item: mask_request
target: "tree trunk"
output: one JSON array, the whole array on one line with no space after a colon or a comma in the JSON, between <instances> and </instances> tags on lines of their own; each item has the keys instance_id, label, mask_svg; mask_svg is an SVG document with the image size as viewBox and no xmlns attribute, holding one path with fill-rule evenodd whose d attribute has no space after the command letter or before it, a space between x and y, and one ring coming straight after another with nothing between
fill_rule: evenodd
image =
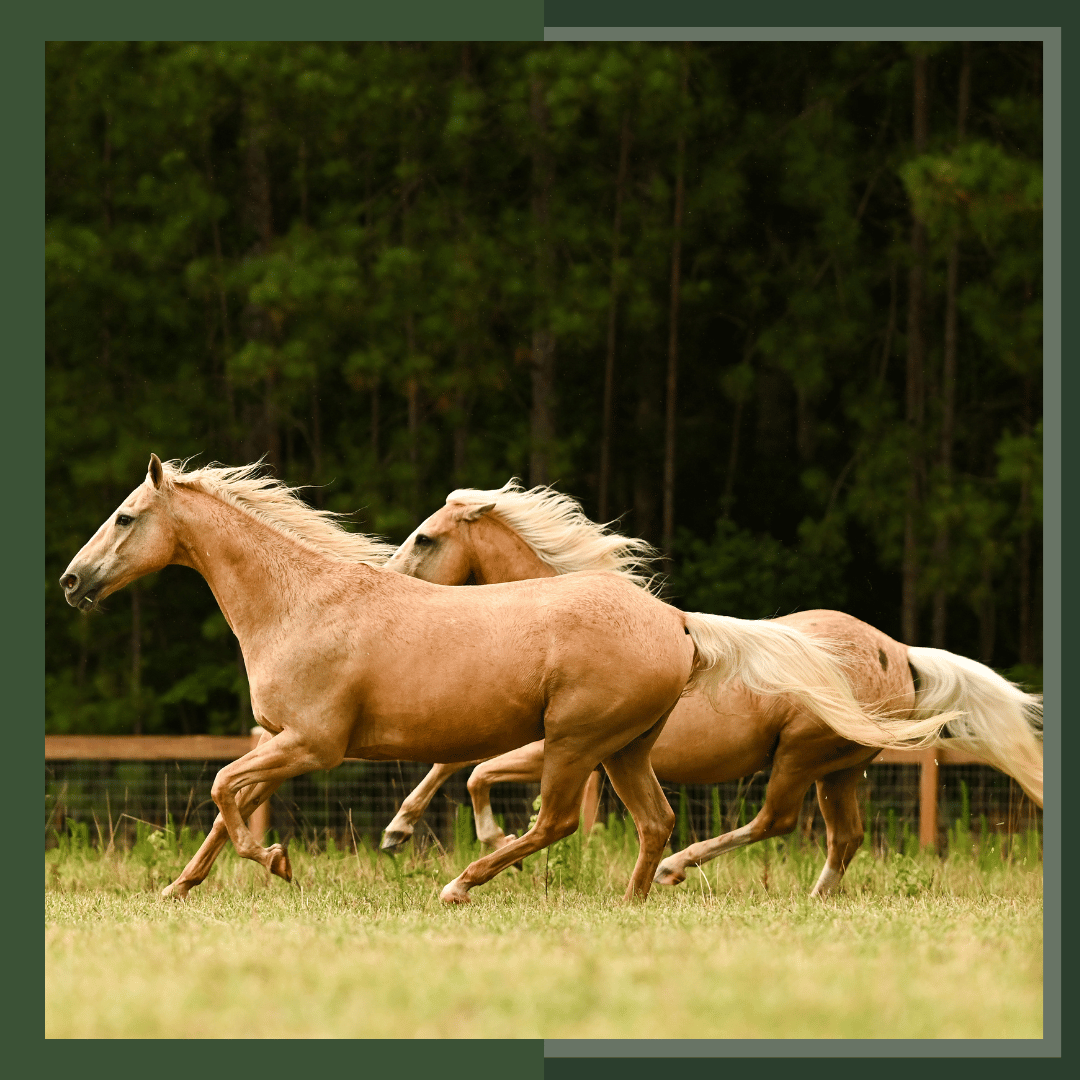
<instances>
[{"instance_id":1,"label":"tree trunk","mask_svg":"<svg viewBox=\"0 0 1080 1080\"><path fill-rule=\"evenodd\" d=\"M994 654L996 631L996 598L994 592L993 577L990 555L984 555L981 582L981 591L982 597L979 609L979 619L980 661L987 666L992 666Z\"/></svg>"},{"instance_id":2,"label":"tree trunk","mask_svg":"<svg viewBox=\"0 0 1080 1080\"><path fill-rule=\"evenodd\" d=\"M531 394L532 398L531 423L530 485L547 485L550 481L550 469L554 435L553 408L555 341L553 333L548 329L536 329L533 334L530 358L531 372Z\"/></svg>"},{"instance_id":3,"label":"tree trunk","mask_svg":"<svg viewBox=\"0 0 1080 1080\"><path fill-rule=\"evenodd\" d=\"M737 469L740 430L743 407L743 399L741 395L736 402L732 422L732 435L729 450L728 464L725 479L725 486L721 501L721 516L725 519L730 518L733 504L735 478Z\"/></svg>"},{"instance_id":4,"label":"tree trunk","mask_svg":"<svg viewBox=\"0 0 1080 1080\"><path fill-rule=\"evenodd\" d=\"M946 308L941 396L942 406L940 459L941 481L948 500L952 499L953 456L957 370L958 320L957 302L959 255L959 234L954 230L948 254L946 292ZM947 605L948 591L945 585L949 551L949 528L947 520L943 520L935 540L934 560L938 573L938 581L933 600L932 647L945 649L947 637ZM957 145L962 144L966 131L966 117L970 93L970 44L964 42L958 94Z\"/></svg>"},{"instance_id":5,"label":"tree trunk","mask_svg":"<svg viewBox=\"0 0 1080 1080\"><path fill-rule=\"evenodd\" d=\"M612 246L606 359L605 366L598 502L598 515L601 522L607 522L609 515L610 466L613 422L618 280L618 262L620 250L622 206L627 169L630 139L629 112L622 117L619 164L616 181L614 216L612 230Z\"/></svg>"},{"instance_id":6,"label":"tree trunk","mask_svg":"<svg viewBox=\"0 0 1080 1080\"><path fill-rule=\"evenodd\" d=\"M676 181L673 220L673 233L666 399L663 487L662 548L670 560L674 535L674 508L678 359L678 327L681 274L681 248L684 195L685 149L685 133L684 118L680 116L676 155ZM688 80L689 54L687 45L684 50L680 91L680 103L684 112Z\"/></svg>"},{"instance_id":7,"label":"tree trunk","mask_svg":"<svg viewBox=\"0 0 1080 1080\"><path fill-rule=\"evenodd\" d=\"M907 368L906 373L906 419L910 434L909 478L906 498L902 568L901 629L903 641L910 646L918 643L918 597L919 567L917 534L921 508L922 453L921 448L924 392L925 344L923 334L925 271L927 242L925 225L912 208L912 264L909 275ZM928 91L927 82L928 62L925 55L917 54L913 58L914 79L913 112L914 153L921 154L926 150L928 123Z\"/></svg>"},{"instance_id":8,"label":"tree trunk","mask_svg":"<svg viewBox=\"0 0 1080 1080\"><path fill-rule=\"evenodd\" d=\"M317 485L313 493L317 509L323 509L322 468L322 448L321 415L318 377L312 382L310 390L312 402L312 448L314 483Z\"/></svg>"},{"instance_id":9,"label":"tree trunk","mask_svg":"<svg viewBox=\"0 0 1080 1080\"><path fill-rule=\"evenodd\" d=\"M245 168L247 185L246 210L248 220L257 235L252 250L257 256L267 256L271 250L273 237L272 205L269 172L265 149L267 122L255 105L249 101L246 110L247 123L245 157ZM270 464L279 470L281 466L276 403L276 372L268 370L263 379L263 424L265 431L263 447ZM259 305L249 304L245 312L249 340L268 341L274 336L268 313Z\"/></svg>"},{"instance_id":10,"label":"tree trunk","mask_svg":"<svg viewBox=\"0 0 1080 1080\"><path fill-rule=\"evenodd\" d=\"M377 468L380 463L380 390L378 375L373 382L371 394L371 449L373 461Z\"/></svg>"},{"instance_id":11,"label":"tree trunk","mask_svg":"<svg viewBox=\"0 0 1080 1080\"><path fill-rule=\"evenodd\" d=\"M532 162L532 211L536 237L535 267L536 305L531 355L531 385L532 397L531 420L530 483L534 485L549 484L554 435L553 403L554 393L555 340L550 324L554 287L554 244L551 232L550 200L554 169L548 134L548 113L545 98L545 84L539 75L533 75L530 87L531 118L534 124Z\"/></svg>"},{"instance_id":12,"label":"tree trunk","mask_svg":"<svg viewBox=\"0 0 1080 1080\"><path fill-rule=\"evenodd\" d=\"M1026 470L1022 479L1018 513L1021 529L1018 548L1019 572L1019 603L1018 650L1020 663L1034 666L1038 661L1038 650L1036 646L1033 613L1032 577L1031 572L1032 544L1031 483ZM1029 375L1024 381L1023 424L1024 433L1030 436L1032 428L1032 381Z\"/></svg>"},{"instance_id":13,"label":"tree trunk","mask_svg":"<svg viewBox=\"0 0 1080 1080\"><path fill-rule=\"evenodd\" d=\"M408 446L409 461L412 475L410 497L410 511L414 528L420 521L420 466L419 449L420 427L420 386L418 377L414 374L406 379ZM407 313L405 321L406 346L411 361L415 353L414 327L412 313Z\"/></svg>"},{"instance_id":14,"label":"tree trunk","mask_svg":"<svg viewBox=\"0 0 1080 1080\"><path fill-rule=\"evenodd\" d=\"M455 425L453 432L453 472L455 487L467 486L468 461L467 456L469 407L468 396L463 388L459 386L455 391L454 402L455 410L460 419Z\"/></svg>"},{"instance_id":15,"label":"tree trunk","mask_svg":"<svg viewBox=\"0 0 1080 1080\"><path fill-rule=\"evenodd\" d=\"M235 647L235 657L237 668L239 685L238 698L237 725L239 734L249 734L254 720L251 708L249 686L246 671L246 667L240 642L236 638Z\"/></svg>"},{"instance_id":16,"label":"tree trunk","mask_svg":"<svg viewBox=\"0 0 1080 1080\"><path fill-rule=\"evenodd\" d=\"M141 641L142 637L141 616L141 591L136 582L132 587L131 660L131 680L130 685L131 697L135 713L133 729L135 734L142 734L141 683Z\"/></svg>"},{"instance_id":17,"label":"tree trunk","mask_svg":"<svg viewBox=\"0 0 1080 1080\"><path fill-rule=\"evenodd\" d=\"M656 453L660 432L660 419L657 405L662 381L662 374L651 350L643 348L638 372L637 403L635 413L636 436L633 451L634 472L633 479L634 533L653 544L657 544L657 494L658 462Z\"/></svg>"}]
</instances>

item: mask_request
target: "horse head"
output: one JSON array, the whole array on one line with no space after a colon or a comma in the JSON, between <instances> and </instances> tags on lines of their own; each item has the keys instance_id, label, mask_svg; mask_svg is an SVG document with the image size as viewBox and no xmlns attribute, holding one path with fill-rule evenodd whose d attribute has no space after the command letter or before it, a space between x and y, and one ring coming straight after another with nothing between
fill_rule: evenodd
<instances>
[{"instance_id":1,"label":"horse head","mask_svg":"<svg viewBox=\"0 0 1080 1080\"><path fill-rule=\"evenodd\" d=\"M130 493L71 561L60 580L67 603L88 612L103 598L142 576L161 569L173 561L176 550L175 528L170 516L164 512L163 495L167 489L162 464L157 455L151 455L147 475L144 481Z\"/></svg>"},{"instance_id":2,"label":"horse head","mask_svg":"<svg viewBox=\"0 0 1080 1080\"><path fill-rule=\"evenodd\" d=\"M406 540L386 563L383 568L439 584L450 585L463 585L475 576L475 553L470 540L468 526L481 518L496 506L495 502L478 506L468 506L458 503L449 503L425 520Z\"/></svg>"}]
</instances>

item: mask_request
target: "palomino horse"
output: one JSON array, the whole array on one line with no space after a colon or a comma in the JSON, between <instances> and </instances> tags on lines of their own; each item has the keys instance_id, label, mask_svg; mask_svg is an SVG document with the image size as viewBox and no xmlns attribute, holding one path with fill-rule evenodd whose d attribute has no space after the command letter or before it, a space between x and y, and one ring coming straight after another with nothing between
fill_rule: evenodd
<instances>
[{"instance_id":1,"label":"palomino horse","mask_svg":"<svg viewBox=\"0 0 1080 1080\"><path fill-rule=\"evenodd\" d=\"M836 886L862 842L863 828L856 796L856 782L881 743L871 739L849 741L822 727L799 701L765 697L729 683L712 700L702 689L686 694L674 709L652 750L652 766L659 779L675 784L724 782L771 767L764 807L748 825L672 855L661 864L655 881L672 885L685 879L686 866L698 865L736 847L793 830L806 792L814 781L827 832L827 861L812 894L823 895ZM524 491L513 481L497 491L458 490L404 542L385 567L441 584L502 582L604 567L644 584L652 550L646 542L619 536L588 520L575 500L545 487ZM1040 699L1026 694L981 664L942 650L906 647L874 628L839 611L800 612L775 621L846 646L846 669L860 702L889 702L901 715L916 716L958 709L941 744L965 749L1017 779L1026 792L1042 806L1042 752L1036 733ZM539 741L478 765L468 781L479 839L497 849L508 842L490 809L490 788L495 782L536 781L543 773L544 743ZM382 849L393 850L405 842L436 791L454 771L477 762L439 763L407 798L385 832Z\"/></svg>"},{"instance_id":2,"label":"palomino horse","mask_svg":"<svg viewBox=\"0 0 1080 1080\"><path fill-rule=\"evenodd\" d=\"M376 568L383 548L368 537L349 534L330 515L308 508L291 489L252 466L193 469L151 458L147 476L77 554L60 580L69 604L86 611L134 579L174 563L194 568L206 579L244 654L255 720L272 736L217 774L211 791L221 819L167 894L180 896L201 879L227 834L240 854L289 881L292 869L282 844L260 847L245 824L250 815L287 777L335 767L346 757L425 760L486 758L545 737L541 812L532 830L475 862L441 891L444 902L467 902L469 889L576 829L585 782L600 761L636 823L641 847L626 896L646 896L674 820L648 759L665 719L689 683L737 677L755 686L795 687L823 719L845 732L874 729L830 655L810 638L786 627L682 613L615 573L574 574L471 589L451 589ZM942 719L893 725L894 740L934 736Z\"/></svg>"}]
</instances>

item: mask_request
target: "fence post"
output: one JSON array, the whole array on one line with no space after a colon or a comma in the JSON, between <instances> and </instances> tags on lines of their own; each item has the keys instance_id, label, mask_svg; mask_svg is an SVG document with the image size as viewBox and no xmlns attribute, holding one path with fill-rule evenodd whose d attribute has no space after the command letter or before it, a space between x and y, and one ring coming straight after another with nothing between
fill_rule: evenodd
<instances>
[{"instance_id":1,"label":"fence post","mask_svg":"<svg viewBox=\"0 0 1080 1080\"><path fill-rule=\"evenodd\" d=\"M931 846L936 849L938 828L937 821L939 782L939 767L936 750L932 747L920 752L920 806L919 829L920 846L924 847Z\"/></svg>"},{"instance_id":2,"label":"fence post","mask_svg":"<svg viewBox=\"0 0 1080 1080\"><path fill-rule=\"evenodd\" d=\"M249 829L257 843L261 845L265 843L265 839L270 827L270 801L268 799L253 812L248 823ZM261 727L255 726L250 731L252 750L261 743L264 731Z\"/></svg>"}]
</instances>

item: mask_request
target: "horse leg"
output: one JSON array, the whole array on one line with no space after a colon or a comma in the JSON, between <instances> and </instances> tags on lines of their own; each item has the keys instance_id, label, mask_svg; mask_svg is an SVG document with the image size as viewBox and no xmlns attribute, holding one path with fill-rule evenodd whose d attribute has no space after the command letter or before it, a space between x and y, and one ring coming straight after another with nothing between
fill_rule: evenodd
<instances>
[{"instance_id":1,"label":"horse leg","mask_svg":"<svg viewBox=\"0 0 1080 1080\"><path fill-rule=\"evenodd\" d=\"M216 817L211 830L198 851L184 868L179 877L161 891L161 897L184 900L191 888L201 883L207 876L211 867L228 840L228 832L220 812ZM243 789L238 795L241 814L246 824L253 812L267 800L279 786L281 782L272 784L259 784Z\"/></svg>"},{"instance_id":2,"label":"horse leg","mask_svg":"<svg viewBox=\"0 0 1080 1080\"><path fill-rule=\"evenodd\" d=\"M812 780L803 769L786 770L778 752L774 762L773 771L767 786L765 802L760 811L750 823L740 828L711 839L694 844L666 858L659 865L654 879L658 884L675 885L685 880L687 866L698 866L730 850L768 838L789 833L796 827L803 800Z\"/></svg>"},{"instance_id":3,"label":"horse leg","mask_svg":"<svg viewBox=\"0 0 1080 1080\"><path fill-rule=\"evenodd\" d=\"M203 881L229 837L223 819L219 813L215 818L212 828L197 852L185 867L180 876L162 890L161 897L185 900L190 889ZM250 809L244 813L245 823L255 808L273 793L272 789ZM258 745L260 746L272 737L269 731L261 730ZM254 794L254 789L246 789L238 794L242 801Z\"/></svg>"},{"instance_id":4,"label":"horse leg","mask_svg":"<svg viewBox=\"0 0 1080 1080\"><path fill-rule=\"evenodd\" d=\"M344 748L312 743L299 733L285 730L264 742L242 757L221 769L215 778L211 794L220 811L230 838L240 856L260 863L268 871L291 881L291 866L284 846L280 842L264 848L257 842L244 821L237 799L238 794L246 787L258 784L272 785L271 791L287 779L307 772L333 768L341 762Z\"/></svg>"},{"instance_id":5,"label":"horse leg","mask_svg":"<svg viewBox=\"0 0 1080 1080\"><path fill-rule=\"evenodd\" d=\"M864 833L857 797L857 783L863 772L863 765L831 774L817 781L817 796L827 831L827 861L810 895L814 897L824 897L838 885L849 864L861 847Z\"/></svg>"},{"instance_id":6,"label":"horse leg","mask_svg":"<svg viewBox=\"0 0 1080 1080\"><path fill-rule=\"evenodd\" d=\"M434 764L427 775L423 779L404 799L396 815L386 828L379 849L389 852L397 851L413 834L415 823L419 820L440 787L458 770L479 763L475 760L466 762Z\"/></svg>"},{"instance_id":7,"label":"horse leg","mask_svg":"<svg viewBox=\"0 0 1080 1080\"><path fill-rule=\"evenodd\" d=\"M596 822L599 806L599 801L603 777L600 770L595 770L590 776L586 786L582 807L582 827L584 836L588 836Z\"/></svg>"},{"instance_id":8,"label":"horse leg","mask_svg":"<svg viewBox=\"0 0 1080 1080\"><path fill-rule=\"evenodd\" d=\"M577 754L568 754L553 748L549 743L545 748L541 781L541 805L535 825L521 837L509 841L492 853L473 862L456 878L443 887L440 897L445 903L465 903L469 901L468 892L472 887L485 883L501 871L539 850L574 832L579 823L580 808L586 783L595 763L581 761Z\"/></svg>"},{"instance_id":9,"label":"horse leg","mask_svg":"<svg viewBox=\"0 0 1080 1080\"><path fill-rule=\"evenodd\" d=\"M604 761L604 766L614 790L630 812L638 832L639 854L624 899L629 900L646 898L666 844L675 824L676 818L650 764L651 751L667 718L666 714L657 724Z\"/></svg>"},{"instance_id":10,"label":"horse leg","mask_svg":"<svg viewBox=\"0 0 1080 1080\"><path fill-rule=\"evenodd\" d=\"M494 818L490 804L490 789L494 784L502 782L534 782L542 778L544 759L544 740L539 740L518 749L488 760L477 766L468 779L467 786L472 802L478 839L483 843L497 849L516 838L513 834L505 834Z\"/></svg>"}]
</instances>

